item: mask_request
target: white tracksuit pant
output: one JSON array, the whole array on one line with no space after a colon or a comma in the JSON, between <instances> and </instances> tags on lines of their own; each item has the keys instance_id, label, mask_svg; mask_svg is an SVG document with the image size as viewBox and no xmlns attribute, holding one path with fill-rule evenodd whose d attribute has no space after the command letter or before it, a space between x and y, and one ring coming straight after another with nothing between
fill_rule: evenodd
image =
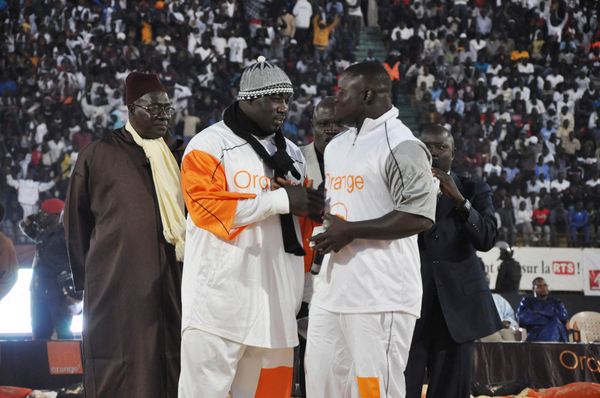
<instances>
[{"instance_id":1,"label":"white tracksuit pant","mask_svg":"<svg viewBox=\"0 0 600 398\"><path fill-rule=\"evenodd\" d=\"M179 384L179 398L226 398L230 390L232 398L289 398L291 394L293 370L293 348L287 348L275 349L249 346L240 344L213 334L195 329L186 329L182 335L181 373Z\"/></svg>"},{"instance_id":2,"label":"white tracksuit pant","mask_svg":"<svg viewBox=\"0 0 600 398\"><path fill-rule=\"evenodd\" d=\"M309 322L306 354L305 358L307 398L333 397L338 398L404 398L406 390L404 374L415 324L417 318L408 314L397 312L369 313L365 314L346 314L334 313L312 306L309 313Z\"/></svg>"}]
</instances>

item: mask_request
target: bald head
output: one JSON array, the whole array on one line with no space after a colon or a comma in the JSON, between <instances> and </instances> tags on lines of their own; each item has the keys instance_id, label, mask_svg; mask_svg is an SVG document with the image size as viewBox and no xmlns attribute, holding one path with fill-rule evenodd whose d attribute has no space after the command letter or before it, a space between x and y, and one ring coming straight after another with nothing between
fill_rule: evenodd
<instances>
[{"instance_id":1,"label":"bald head","mask_svg":"<svg viewBox=\"0 0 600 398\"><path fill-rule=\"evenodd\" d=\"M455 142L453 137L451 133L443 126L438 124L433 124L435 125L430 125L424 128L422 132L421 131L421 136L428 134L440 135L440 136L448 140L451 145L451 149L454 150L455 148Z\"/></svg>"},{"instance_id":2,"label":"bald head","mask_svg":"<svg viewBox=\"0 0 600 398\"><path fill-rule=\"evenodd\" d=\"M392 108L391 95L391 82L389 74L381 64L374 62L365 62L353 65L343 72L338 82L339 91L336 97L336 115L344 125L355 125L360 132L362 124L366 118L377 119Z\"/></svg>"},{"instance_id":3,"label":"bald head","mask_svg":"<svg viewBox=\"0 0 600 398\"><path fill-rule=\"evenodd\" d=\"M326 146L337 134L343 130L335 114L335 97L329 96L331 97L326 97L318 103L313 112L313 118L311 121L311 125L313 130L314 142L314 146L319 153L323 154Z\"/></svg>"},{"instance_id":4,"label":"bald head","mask_svg":"<svg viewBox=\"0 0 600 398\"><path fill-rule=\"evenodd\" d=\"M384 66L377 62L363 62L361 63L355 64L347 68L343 73L344 75L348 75L360 78L365 86L370 88L377 93L386 94L390 95L392 86L390 77Z\"/></svg>"},{"instance_id":5,"label":"bald head","mask_svg":"<svg viewBox=\"0 0 600 398\"><path fill-rule=\"evenodd\" d=\"M313 119L317 118L319 113L324 111L325 112L331 112L333 113L335 105L335 97L333 96L329 96L322 99L313 110Z\"/></svg>"},{"instance_id":6,"label":"bald head","mask_svg":"<svg viewBox=\"0 0 600 398\"><path fill-rule=\"evenodd\" d=\"M450 172L451 165L455 155L455 146L453 136L447 129L440 125L432 125L425 128L420 136L420 140L424 143L431 154L434 162L434 166L446 173Z\"/></svg>"}]
</instances>

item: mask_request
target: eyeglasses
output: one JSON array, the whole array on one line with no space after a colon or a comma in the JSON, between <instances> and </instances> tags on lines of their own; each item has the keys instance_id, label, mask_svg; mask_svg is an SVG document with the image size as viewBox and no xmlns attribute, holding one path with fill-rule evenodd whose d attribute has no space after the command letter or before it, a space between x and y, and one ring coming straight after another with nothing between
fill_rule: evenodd
<instances>
[{"instance_id":1,"label":"eyeglasses","mask_svg":"<svg viewBox=\"0 0 600 398\"><path fill-rule=\"evenodd\" d=\"M550 285L544 283L544 284L533 285L535 286L533 287L540 288L544 288L542 287L550 288Z\"/></svg>"},{"instance_id":2,"label":"eyeglasses","mask_svg":"<svg viewBox=\"0 0 600 398\"><path fill-rule=\"evenodd\" d=\"M175 109L173 107L169 106L152 105L148 106L141 105L135 104L131 104L133 105L144 109L149 113L153 115L158 115L163 111L164 111L166 115L170 116L174 114L175 113Z\"/></svg>"}]
</instances>

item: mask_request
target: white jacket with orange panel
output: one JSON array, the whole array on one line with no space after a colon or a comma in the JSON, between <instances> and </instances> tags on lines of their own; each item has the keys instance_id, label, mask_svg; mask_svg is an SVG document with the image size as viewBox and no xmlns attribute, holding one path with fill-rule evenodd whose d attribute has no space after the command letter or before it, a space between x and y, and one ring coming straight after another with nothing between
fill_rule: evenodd
<instances>
[{"instance_id":1,"label":"white jacket with orange panel","mask_svg":"<svg viewBox=\"0 0 600 398\"><path fill-rule=\"evenodd\" d=\"M222 121L197 134L188 145L182 162L181 177L183 193L188 211L182 290L182 330L189 328L199 329L245 345L272 348L294 347L298 344L295 315L301 303L304 280L304 258L285 253L279 214L289 213L289 200L285 189L271 190L273 172L246 141L234 134ZM287 139L287 151L301 175L300 181L289 174L285 177L291 184L303 184L306 176L306 166L300 149ZM271 155L276 151L273 135L259 140ZM294 216L297 238L302 237L299 219Z\"/></svg>"}]
</instances>

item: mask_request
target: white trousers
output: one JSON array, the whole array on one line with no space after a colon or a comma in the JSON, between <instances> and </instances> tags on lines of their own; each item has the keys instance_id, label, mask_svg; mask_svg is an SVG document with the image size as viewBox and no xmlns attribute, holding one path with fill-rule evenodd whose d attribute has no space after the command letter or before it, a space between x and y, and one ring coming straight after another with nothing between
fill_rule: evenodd
<instances>
[{"instance_id":1,"label":"white trousers","mask_svg":"<svg viewBox=\"0 0 600 398\"><path fill-rule=\"evenodd\" d=\"M32 214L34 214L37 210L37 204L29 205L21 203L20 204L23 210L23 218L25 218Z\"/></svg>"},{"instance_id":2,"label":"white trousers","mask_svg":"<svg viewBox=\"0 0 600 398\"><path fill-rule=\"evenodd\" d=\"M179 385L179 398L226 398L231 390L231 398L287 398L291 396L293 369L293 348L270 349L243 345L197 329L186 329L182 335L181 362L181 371Z\"/></svg>"},{"instance_id":3,"label":"white trousers","mask_svg":"<svg viewBox=\"0 0 600 398\"><path fill-rule=\"evenodd\" d=\"M312 306L310 310L306 354L305 359L307 398L322 398L326 397L345 398L404 398L406 393L404 374L415 324L417 318L408 314L396 312L357 314L346 314L334 313Z\"/></svg>"}]
</instances>

